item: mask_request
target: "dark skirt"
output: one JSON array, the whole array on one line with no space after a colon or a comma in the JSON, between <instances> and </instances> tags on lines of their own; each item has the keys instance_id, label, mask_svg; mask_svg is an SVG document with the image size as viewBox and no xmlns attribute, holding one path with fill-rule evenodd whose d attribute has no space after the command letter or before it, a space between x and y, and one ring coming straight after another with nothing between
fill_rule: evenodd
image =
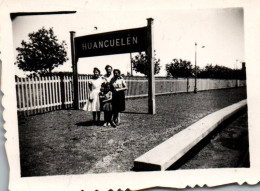
<instances>
[{"instance_id":1,"label":"dark skirt","mask_svg":"<svg viewBox=\"0 0 260 191\"><path fill-rule=\"evenodd\" d=\"M112 97L112 108L113 112L120 112L125 110L125 95L124 91L120 91L118 92L114 91Z\"/></svg>"},{"instance_id":2,"label":"dark skirt","mask_svg":"<svg viewBox=\"0 0 260 191\"><path fill-rule=\"evenodd\" d=\"M111 102L106 102L102 104L103 106L102 111L112 111L112 106Z\"/></svg>"}]
</instances>

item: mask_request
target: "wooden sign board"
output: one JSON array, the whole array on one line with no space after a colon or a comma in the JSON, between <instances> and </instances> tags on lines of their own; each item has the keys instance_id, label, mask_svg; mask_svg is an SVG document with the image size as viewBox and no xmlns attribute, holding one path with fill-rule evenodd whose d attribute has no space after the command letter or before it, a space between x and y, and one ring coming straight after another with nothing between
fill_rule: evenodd
<instances>
[{"instance_id":1,"label":"wooden sign board","mask_svg":"<svg viewBox=\"0 0 260 191\"><path fill-rule=\"evenodd\" d=\"M110 32L84 36L79 37L75 37L75 52L77 58L86 57L105 55L118 54L133 52L138 52L145 51L147 46L146 44L147 34L147 27L138 28Z\"/></svg>"}]
</instances>

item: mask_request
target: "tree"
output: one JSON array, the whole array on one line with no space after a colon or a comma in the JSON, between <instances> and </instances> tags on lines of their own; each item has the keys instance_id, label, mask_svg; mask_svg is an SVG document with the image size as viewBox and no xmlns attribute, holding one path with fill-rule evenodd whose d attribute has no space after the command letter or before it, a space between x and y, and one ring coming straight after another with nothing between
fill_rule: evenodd
<instances>
[{"instance_id":1,"label":"tree","mask_svg":"<svg viewBox=\"0 0 260 191\"><path fill-rule=\"evenodd\" d=\"M189 77L193 76L193 74L194 70L192 65L190 61L188 61L180 59L173 59L172 63L166 64L166 67L167 75L175 78L182 77L188 78Z\"/></svg>"},{"instance_id":2,"label":"tree","mask_svg":"<svg viewBox=\"0 0 260 191\"><path fill-rule=\"evenodd\" d=\"M133 70L135 70L135 71L146 75L147 77L148 73L148 59L147 55L143 53L139 53L139 54L135 56L135 57L131 59L132 67L133 65ZM159 73L161 68L160 63L160 59L158 59L154 57L154 73L155 75Z\"/></svg>"},{"instance_id":3,"label":"tree","mask_svg":"<svg viewBox=\"0 0 260 191\"><path fill-rule=\"evenodd\" d=\"M201 71L198 75L199 78L207 78L224 79L238 79L239 77L239 71L241 70L236 70L223 66L216 65L214 66L211 64L207 64L203 70L201 70Z\"/></svg>"},{"instance_id":4,"label":"tree","mask_svg":"<svg viewBox=\"0 0 260 191\"><path fill-rule=\"evenodd\" d=\"M51 27L48 31L44 27L35 32L29 34L29 42L21 41L21 47L16 48L17 52L18 50L17 60L15 63L18 67L24 71L28 72L32 72L33 75L42 75L51 74L52 70L56 67L63 64L64 62L68 60L67 55L66 48L66 44L67 45L65 41L59 42L57 38L58 37L54 35L54 31Z\"/></svg>"}]
</instances>

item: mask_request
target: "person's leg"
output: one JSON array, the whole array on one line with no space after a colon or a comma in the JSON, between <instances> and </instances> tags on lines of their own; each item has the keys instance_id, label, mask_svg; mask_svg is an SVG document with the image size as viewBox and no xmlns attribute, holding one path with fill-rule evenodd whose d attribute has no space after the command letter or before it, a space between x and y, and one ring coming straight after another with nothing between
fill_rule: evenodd
<instances>
[{"instance_id":1,"label":"person's leg","mask_svg":"<svg viewBox=\"0 0 260 191\"><path fill-rule=\"evenodd\" d=\"M120 123L120 115L121 115L119 111L116 121L117 125L121 124Z\"/></svg>"},{"instance_id":2,"label":"person's leg","mask_svg":"<svg viewBox=\"0 0 260 191\"><path fill-rule=\"evenodd\" d=\"M120 124L120 112L116 112L118 113L113 117L113 119L117 126L118 125Z\"/></svg>"},{"instance_id":3,"label":"person's leg","mask_svg":"<svg viewBox=\"0 0 260 191\"><path fill-rule=\"evenodd\" d=\"M95 112L97 113L97 122L99 125L100 121L100 111Z\"/></svg>"},{"instance_id":4,"label":"person's leg","mask_svg":"<svg viewBox=\"0 0 260 191\"><path fill-rule=\"evenodd\" d=\"M114 111L116 112L113 112L113 121L115 122L117 120L118 116L118 112Z\"/></svg>"},{"instance_id":5,"label":"person's leg","mask_svg":"<svg viewBox=\"0 0 260 191\"><path fill-rule=\"evenodd\" d=\"M110 111L108 111L107 115L108 115L107 119L108 117L108 121L110 124L112 120L112 116L114 114Z\"/></svg>"},{"instance_id":6,"label":"person's leg","mask_svg":"<svg viewBox=\"0 0 260 191\"><path fill-rule=\"evenodd\" d=\"M106 113L106 122L107 126L110 126L111 125L112 117L112 112L108 111Z\"/></svg>"},{"instance_id":7,"label":"person's leg","mask_svg":"<svg viewBox=\"0 0 260 191\"><path fill-rule=\"evenodd\" d=\"M104 121L106 124L107 120L107 111L104 111Z\"/></svg>"},{"instance_id":8,"label":"person's leg","mask_svg":"<svg viewBox=\"0 0 260 191\"><path fill-rule=\"evenodd\" d=\"M118 112L116 111L113 112L113 117L111 121L111 125L115 127L116 125L116 123L115 123L118 116Z\"/></svg>"},{"instance_id":9,"label":"person's leg","mask_svg":"<svg viewBox=\"0 0 260 191\"><path fill-rule=\"evenodd\" d=\"M106 110L105 112L104 110L104 125L102 126L107 126L108 121L107 117L108 119L107 115L108 115Z\"/></svg>"},{"instance_id":10,"label":"person's leg","mask_svg":"<svg viewBox=\"0 0 260 191\"><path fill-rule=\"evenodd\" d=\"M93 116L93 122L95 125L96 121L96 112L92 112Z\"/></svg>"}]
</instances>

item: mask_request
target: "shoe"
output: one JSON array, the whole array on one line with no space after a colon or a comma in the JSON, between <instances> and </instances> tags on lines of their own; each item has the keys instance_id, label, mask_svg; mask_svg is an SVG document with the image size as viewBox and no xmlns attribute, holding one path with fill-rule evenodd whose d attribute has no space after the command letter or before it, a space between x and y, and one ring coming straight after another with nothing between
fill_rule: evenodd
<instances>
[{"instance_id":1,"label":"shoe","mask_svg":"<svg viewBox=\"0 0 260 191\"><path fill-rule=\"evenodd\" d=\"M119 127L120 121L119 123L118 119L117 119L113 121L117 127L118 125Z\"/></svg>"},{"instance_id":2,"label":"shoe","mask_svg":"<svg viewBox=\"0 0 260 191\"><path fill-rule=\"evenodd\" d=\"M121 120L120 113L117 119L117 123L120 124Z\"/></svg>"},{"instance_id":3,"label":"shoe","mask_svg":"<svg viewBox=\"0 0 260 191\"><path fill-rule=\"evenodd\" d=\"M120 117L118 116L114 121L117 126L120 124Z\"/></svg>"},{"instance_id":4,"label":"shoe","mask_svg":"<svg viewBox=\"0 0 260 191\"><path fill-rule=\"evenodd\" d=\"M108 123L105 123L104 122L103 127L107 127L108 125Z\"/></svg>"},{"instance_id":5,"label":"shoe","mask_svg":"<svg viewBox=\"0 0 260 191\"><path fill-rule=\"evenodd\" d=\"M111 121L111 126L115 128L117 125L116 126L115 122Z\"/></svg>"}]
</instances>

